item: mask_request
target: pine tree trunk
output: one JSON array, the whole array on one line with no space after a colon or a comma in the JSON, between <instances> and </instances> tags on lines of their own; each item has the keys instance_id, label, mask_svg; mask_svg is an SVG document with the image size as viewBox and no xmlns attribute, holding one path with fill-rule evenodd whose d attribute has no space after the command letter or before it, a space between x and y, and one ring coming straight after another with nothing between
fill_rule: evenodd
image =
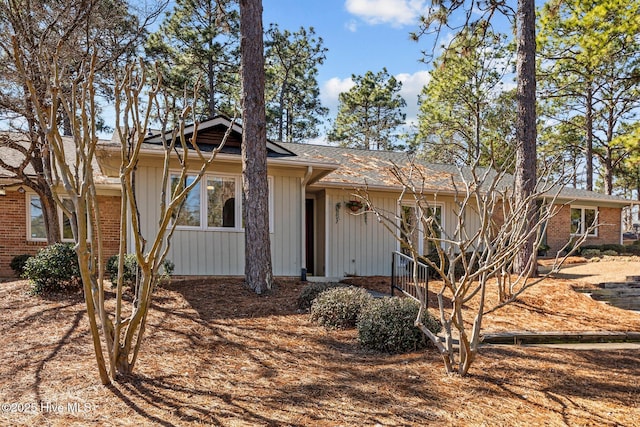
<instances>
[{"instance_id":1,"label":"pine tree trunk","mask_svg":"<svg viewBox=\"0 0 640 427\"><path fill-rule=\"evenodd\" d=\"M586 162L585 166L586 182L586 189L593 192L593 104L593 95L591 85L589 85L586 95L585 105L586 109L585 116L585 129L586 133L585 150L585 154Z\"/></svg>"},{"instance_id":2,"label":"pine tree trunk","mask_svg":"<svg viewBox=\"0 0 640 427\"><path fill-rule=\"evenodd\" d=\"M267 152L266 147L266 122L264 96L264 86L265 82L263 48L262 5L261 0L240 0L242 107L243 116L242 155L243 181L243 211L245 223L245 280L248 286L258 294L272 287L272 273L268 212Z\"/></svg>"},{"instance_id":3,"label":"pine tree trunk","mask_svg":"<svg viewBox=\"0 0 640 427\"><path fill-rule=\"evenodd\" d=\"M535 65L535 0L518 0L517 21L518 35L517 44L517 107L516 140L517 144L515 178L515 190L516 204L519 205L531 195L535 189L536 183L536 92ZM520 249L514 263L514 273L535 274L535 262L531 263L531 258L535 256L534 247L535 234L532 235ZM532 199L528 204L528 222L532 225L535 221L535 204Z\"/></svg>"}]
</instances>

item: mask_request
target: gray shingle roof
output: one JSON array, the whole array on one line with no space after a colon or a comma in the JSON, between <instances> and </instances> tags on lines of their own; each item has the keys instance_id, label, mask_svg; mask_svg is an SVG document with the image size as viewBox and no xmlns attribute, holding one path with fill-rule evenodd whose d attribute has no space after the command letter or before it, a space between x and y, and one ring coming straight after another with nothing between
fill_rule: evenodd
<instances>
[{"instance_id":1,"label":"gray shingle roof","mask_svg":"<svg viewBox=\"0 0 640 427\"><path fill-rule=\"evenodd\" d=\"M317 187L337 187L350 188L367 186L373 189L397 190L401 188L397 179L391 172L394 165L407 169L411 159L408 153L402 152L363 150L323 145L288 143L271 144L279 146L292 153L284 156L291 162L306 165L323 165L327 173L313 184ZM459 169L454 165L427 163L418 160L419 170L422 175L425 192L454 193L462 184ZM559 196L564 200L587 201L591 203L608 203L622 206L631 204L631 202L623 198L585 190L564 187ZM18 164L21 159L20 154L0 145L0 155L8 164ZM101 184L117 184L117 178L110 178L102 171L98 161L94 165L96 183ZM64 138L68 163L74 162L74 151L75 147L71 138ZM102 147L116 146L117 138L111 141L99 141ZM11 175L0 167L0 178L6 178ZM507 177L504 185L510 185L513 177ZM12 138L18 138L20 134L12 134ZM331 165L335 165L335 170L331 171ZM29 166L28 173L33 173Z\"/></svg>"},{"instance_id":2,"label":"gray shingle roof","mask_svg":"<svg viewBox=\"0 0 640 427\"><path fill-rule=\"evenodd\" d=\"M278 143L288 150L296 154L300 160L319 161L338 164L339 168L330 173L316 183L317 186L352 187L363 187L363 186L392 189L400 188L398 181L390 172L394 164L400 166L407 166L411 159L409 153L401 152L363 150L331 146L289 143ZM452 193L456 191L456 185L459 190L462 182L458 168L454 165L427 163L417 160L416 162L425 178L425 191ZM609 203L619 205L628 205L632 203L622 197L566 187L559 192L559 198L565 201L570 200ZM505 176L505 185L510 185L513 181L513 176ZM556 195L557 187L549 192L550 196Z\"/></svg>"},{"instance_id":3,"label":"gray shingle roof","mask_svg":"<svg viewBox=\"0 0 640 427\"><path fill-rule=\"evenodd\" d=\"M17 166L22 162L24 158L23 154L0 144L0 154L4 162L12 166ZM102 171L98 161L94 158L93 162L94 178L97 185L109 185L118 184L120 180L107 177ZM75 161L75 144L73 138L69 137L62 137L64 148L66 163L72 165ZM2 132L2 135L8 135L12 140L17 142L23 146L28 148L28 143L25 135L15 132ZM0 179L12 181L14 175L9 171L0 167ZM27 165L24 172L28 175L34 175L35 172L31 165Z\"/></svg>"},{"instance_id":4,"label":"gray shingle roof","mask_svg":"<svg viewBox=\"0 0 640 427\"><path fill-rule=\"evenodd\" d=\"M318 181L318 185L349 186L364 186L386 188L399 188L399 183L391 172L393 166L407 166L411 159L409 153L401 152L363 150L330 146L288 143L278 143L297 155L301 160L318 161L338 164L339 168ZM420 162L421 171L426 179L425 184L428 189L436 191L454 191L453 185L454 179L459 182L459 174L456 166L440 164L429 164Z\"/></svg>"}]
</instances>

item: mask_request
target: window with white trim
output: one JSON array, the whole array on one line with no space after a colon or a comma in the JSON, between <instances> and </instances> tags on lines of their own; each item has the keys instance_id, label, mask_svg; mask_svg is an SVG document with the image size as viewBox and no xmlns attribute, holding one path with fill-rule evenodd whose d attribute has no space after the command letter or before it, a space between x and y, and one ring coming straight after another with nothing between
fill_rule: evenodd
<instances>
[{"instance_id":1,"label":"window with white trim","mask_svg":"<svg viewBox=\"0 0 640 427\"><path fill-rule=\"evenodd\" d=\"M233 230L240 231L244 229L242 214L242 204L241 179L239 175L207 174L202 179L190 192L183 203L176 220L178 228L185 229L220 230L229 231ZM269 193L269 217L270 228L273 228L272 202L273 198L272 191L272 177L268 177ZM180 174L171 174L170 183L171 194L179 183ZM195 180L196 175L188 175L183 184L185 188Z\"/></svg>"},{"instance_id":2,"label":"window with white trim","mask_svg":"<svg viewBox=\"0 0 640 427\"><path fill-rule=\"evenodd\" d=\"M589 228L597 224L597 208L589 207L571 206L570 217L571 215L571 234L577 235L581 235L588 231L588 236L597 236L597 226L589 230Z\"/></svg>"},{"instance_id":3,"label":"window with white trim","mask_svg":"<svg viewBox=\"0 0 640 427\"><path fill-rule=\"evenodd\" d=\"M442 237L443 221L443 206L440 204L434 204L426 209L424 218L433 217L433 223L432 230L424 229L423 224L420 224L418 218L419 216L415 206L406 205L402 205L400 231L402 239L401 248L401 252L409 255L409 241L416 248L419 254L425 255L431 253L435 248L435 243L428 238L430 231L435 234L430 237L438 239Z\"/></svg>"},{"instance_id":4,"label":"window with white trim","mask_svg":"<svg viewBox=\"0 0 640 427\"><path fill-rule=\"evenodd\" d=\"M41 199L36 195L28 195L27 240L34 241L46 241L47 239L46 229ZM74 240L71 226L71 222L68 216L58 207L59 226L62 239L63 242L73 242Z\"/></svg>"}]
</instances>

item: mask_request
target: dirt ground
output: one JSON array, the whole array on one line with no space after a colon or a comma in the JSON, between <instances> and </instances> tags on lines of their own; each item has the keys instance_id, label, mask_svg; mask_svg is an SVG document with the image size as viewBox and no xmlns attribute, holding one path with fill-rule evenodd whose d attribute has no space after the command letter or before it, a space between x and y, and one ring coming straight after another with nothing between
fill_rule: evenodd
<instances>
[{"instance_id":1,"label":"dirt ground","mask_svg":"<svg viewBox=\"0 0 640 427\"><path fill-rule=\"evenodd\" d=\"M625 281L628 276L640 276L640 257L634 256L619 256L615 257L593 258L584 263L585 258L574 257L571 262L563 266L561 270L555 277L569 279L581 283L596 284L606 282L616 282Z\"/></svg>"},{"instance_id":2,"label":"dirt ground","mask_svg":"<svg viewBox=\"0 0 640 427\"><path fill-rule=\"evenodd\" d=\"M304 284L296 281L279 281L271 293L259 297L246 290L239 279L179 282L160 289L155 294L145 345L134 374L106 388L99 383L81 296L39 298L28 295L26 281L0 282L0 361L0 425L86 426L197 425L254 426L435 425L458 426L517 426L521 425L572 426L640 426L640 356L636 350L593 350L585 351L514 346L484 346L468 377L445 376L441 360L432 348L403 355L387 355L364 350L358 344L356 331L328 331L309 322L308 315L297 310L296 299ZM640 261L621 261L569 265L555 279L545 281L514 304L486 317L485 332L523 330L546 331L640 331L640 314L609 307L573 290L578 280L596 283L603 277L622 279L631 271L640 275ZM388 291L387 278L356 278L352 282L381 291Z\"/></svg>"}]
</instances>

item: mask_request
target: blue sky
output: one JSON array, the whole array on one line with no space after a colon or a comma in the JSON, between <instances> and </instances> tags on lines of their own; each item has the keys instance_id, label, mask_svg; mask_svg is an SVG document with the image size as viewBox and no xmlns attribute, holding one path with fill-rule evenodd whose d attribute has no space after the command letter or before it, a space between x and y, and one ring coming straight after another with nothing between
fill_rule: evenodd
<instances>
[{"instance_id":1,"label":"blue sky","mask_svg":"<svg viewBox=\"0 0 640 427\"><path fill-rule=\"evenodd\" d=\"M314 27L317 36L322 37L324 46L328 49L325 62L319 69L319 81L322 103L331 110L330 117L335 117L339 93L352 86L351 75L362 75L368 71L379 72L384 67L403 83L402 95L407 103L407 121L414 119L417 111L417 97L421 89L428 81L428 65L419 61L422 57L421 51L430 48L425 40L418 43L410 40L409 34L417 29L419 17L431 1L415 0L263 0L263 22L266 29L270 23L278 23L281 29L295 31L302 27Z\"/></svg>"}]
</instances>

